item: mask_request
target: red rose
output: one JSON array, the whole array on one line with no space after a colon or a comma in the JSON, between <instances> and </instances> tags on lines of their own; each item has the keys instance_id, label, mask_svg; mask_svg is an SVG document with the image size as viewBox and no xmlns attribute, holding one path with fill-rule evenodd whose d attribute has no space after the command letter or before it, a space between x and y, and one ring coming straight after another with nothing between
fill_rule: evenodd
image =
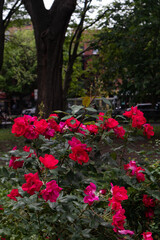
<instances>
[{"instance_id":1,"label":"red rose","mask_svg":"<svg viewBox=\"0 0 160 240\"><path fill-rule=\"evenodd\" d=\"M107 120L106 118L103 128L106 129L111 129L117 127L119 123L118 124L118 120L117 122L116 120L112 118L108 118Z\"/></svg>"},{"instance_id":2,"label":"red rose","mask_svg":"<svg viewBox=\"0 0 160 240\"><path fill-rule=\"evenodd\" d=\"M111 190L114 200L120 202L124 200L127 200L128 198L127 191L124 187L120 187L116 185L111 187L113 188Z\"/></svg>"},{"instance_id":3,"label":"red rose","mask_svg":"<svg viewBox=\"0 0 160 240\"><path fill-rule=\"evenodd\" d=\"M86 126L88 131L91 133L97 134L98 132L98 126L94 125L95 124L91 124Z\"/></svg>"},{"instance_id":4,"label":"red rose","mask_svg":"<svg viewBox=\"0 0 160 240\"><path fill-rule=\"evenodd\" d=\"M7 195L9 198L15 200L13 201L17 201L16 197L23 197L19 194L18 189L12 189L10 193L10 194Z\"/></svg>"},{"instance_id":5,"label":"red rose","mask_svg":"<svg viewBox=\"0 0 160 240\"><path fill-rule=\"evenodd\" d=\"M125 214L124 216L125 210L123 209L121 209L114 214L116 215L113 215L113 221L112 225L116 228L112 229L116 232L118 231L116 230L124 230L124 225L125 221L124 220L126 219Z\"/></svg>"},{"instance_id":6,"label":"red rose","mask_svg":"<svg viewBox=\"0 0 160 240\"><path fill-rule=\"evenodd\" d=\"M39 180L38 172L34 174L31 173L23 175L25 176L26 184L25 182L22 186L23 191L27 191L27 193L29 193L31 195L35 194L35 191L39 192L40 189L43 184L42 181Z\"/></svg>"},{"instance_id":7,"label":"red rose","mask_svg":"<svg viewBox=\"0 0 160 240\"><path fill-rule=\"evenodd\" d=\"M144 124L143 128L144 126L144 129L143 134L147 136L147 137L149 140L151 136L155 136L154 135L153 127L149 124Z\"/></svg>"},{"instance_id":8,"label":"red rose","mask_svg":"<svg viewBox=\"0 0 160 240\"><path fill-rule=\"evenodd\" d=\"M80 164L82 165L82 163L87 163L89 161L89 157L86 151L80 146L76 146L72 148L72 152L73 153L69 154L69 156L72 160L76 161Z\"/></svg>"},{"instance_id":9,"label":"red rose","mask_svg":"<svg viewBox=\"0 0 160 240\"><path fill-rule=\"evenodd\" d=\"M124 139L125 131L123 127L122 126L120 127L115 127L114 130L115 135L119 138L120 138Z\"/></svg>"},{"instance_id":10,"label":"red rose","mask_svg":"<svg viewBox=\"0 0 160 240\"><path fill-rule=\"evenodd\" d=\"M34 124L35 128L38 133L43 135L45 132L48 126L48 124L45 119L41 119L40 121L35 121Z\"/></svg>"},{"instance_id":11,"label":"red rose","mask_svg":"<svg viewBox=\"0 0 160 240\"><path fill-rule=\"evenodd\" d=\"M73 117L72 117L66 120L66 122L67 126L72 129L78 129L78 127L79 127L81 123L76 119Z\"/></svg>"},{"instance_id":12,"label":"red rose","mask_svg":"<svg viewBox=\"0 0 160 240\"><path fill-rule=\"evenodd\" d=\"M12 125L12 130L11 130L13 134L15 134L16 137L19 137L24 135L26 130L27 124L24 118L25 117L19 117L15 119L14 122L13 127Z\"/></svg>"},{"instance_id":13,"label":"red rose","mask_svg":"<svg viewBox=\"0 0 160 240\"><path fill-rule=\"evenodd\" d=\"M57 168L57 166L55 165L57 165L59 161L57 159L56 160L54 156L47 154L45 154L44 158L40 156L39 159L44 165L46 168L53 169Z\"/></svg>"}]
</instances>

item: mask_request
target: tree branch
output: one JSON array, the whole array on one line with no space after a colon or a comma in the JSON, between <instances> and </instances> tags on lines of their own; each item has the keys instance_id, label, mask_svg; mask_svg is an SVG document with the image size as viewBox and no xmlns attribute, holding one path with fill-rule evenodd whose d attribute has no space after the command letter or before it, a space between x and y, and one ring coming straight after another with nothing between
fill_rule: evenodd
<instances>
[{"instance_id":1,"label":"tree branch","mask_svg":"<svg viewBox=\"0 0 160 240\"><path fill-rule=\"evenodd\" d=\"M21 0L17 0L14 4L10 10L8 14L4 20L4 29L6 29L9 23L11 18L13 15L19 8L22 4L22 1ZM18 4L19 2L19 6Z\"/></svg>"},{"instance_id":2,"label":"tree branch","mask_svg":"<svg viewBox=\"0 0 160 240\"><path fill-rule=\"evenodd\" d=\"M89 9L89 4L87 7L88 1L89 0L85 0L83 9L82 14L82 16L75 32L70 42L69 51L69 61L71 58L72 53L71 53L74 40L76 37L76 44L78 40L79 42L80 40L80 38L83 31L82 32L84 20L86 15L87 10ZM75 51L76 50L72 51L75 52ZM75 47L74 48L75 50Z\"/></svg>"}]
</instances>

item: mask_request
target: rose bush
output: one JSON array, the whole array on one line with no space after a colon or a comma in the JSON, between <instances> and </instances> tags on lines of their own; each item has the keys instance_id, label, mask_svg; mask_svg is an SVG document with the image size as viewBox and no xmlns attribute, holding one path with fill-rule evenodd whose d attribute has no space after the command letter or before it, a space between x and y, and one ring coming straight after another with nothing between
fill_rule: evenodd
<instances>
[{"instance_id":1,"label":"rose bush","mask_svg":"<svg viewBox=\"0 0 160 240\"><path fill-rule=\"evenodd\" d=\"M130 159L129 155L123 154L129 150L127 146L129 142L135 135L135 131L140 129L149 140L154 134L151 124L147 124L142 112L139 111L136 107L132 107L130 111L123 114L129 121L125 128L107 114L101 113L97 116L93 115L94 121L87 122L85 114L82 116L78 116L78 111L84 107L72 106L72 115L67 115L60 120L57 114L51 114L48 119L40 119L26 115L16 119L12 127L12 133L17 137L23 136L30 142L30 146L23 146L23 152L14 147L6 157L9 162L8 166L0 168L1 185L0 214L1 221L0 230L1 239L35 239L39 240L44 239L76 240L87 239L97 240L106 239L158 239L160 234L159 217L160 196L159 195L159 183L158 179L160 174L155 165L157 161L149 163L143 159L144 155L141 155L141 161L138 159ZM114 139L120 139L120 145L118 149L114 149ZM84 108L84 112L91 111L95 112L95 109L90 108ZM110 150L104 150L110 144Z\"/></svg>"}]
</instances>

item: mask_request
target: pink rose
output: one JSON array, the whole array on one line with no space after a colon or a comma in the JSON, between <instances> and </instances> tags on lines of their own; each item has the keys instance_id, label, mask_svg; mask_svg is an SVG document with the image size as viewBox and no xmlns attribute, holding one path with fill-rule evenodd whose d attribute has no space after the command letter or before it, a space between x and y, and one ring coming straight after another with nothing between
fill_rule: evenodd
<instances>
[{"instance_id":1,"label":"pink rose","mask_svg":"<svg viewBox=\"0 0 160 240\"><path fill-rule=\"evenodd\" d=\"M96 185L95 184L91 182L89 186L87 186L85 190L84 191L84 192L87 196L84 197L84 203L87 203L91 206L94 202L95 201L99 201L99 197L95 195L96 187Z\"/></svg>"},{"instance_id":2,"label":"pink rose","mask_svg":"<svg viewBox=\"0 0 160 240\"><path fill-rule=\"evenodd\" d=\"M152 233L150 232L143 232L142 235L144 240L153 240L152 235Z\"/></svg>"}]
</instances>

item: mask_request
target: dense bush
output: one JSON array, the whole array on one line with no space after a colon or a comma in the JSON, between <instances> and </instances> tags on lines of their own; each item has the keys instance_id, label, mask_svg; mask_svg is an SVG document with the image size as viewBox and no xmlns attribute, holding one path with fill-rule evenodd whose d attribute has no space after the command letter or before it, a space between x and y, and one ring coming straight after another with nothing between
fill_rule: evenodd
<instances>
[{"instance_id":1,"label":"dense bush","mask_svg":"<svg viewBox=\"0 0 160 240\"><path fill-rule=\"evenodd\" d=\"M160 236L159 216L159 202L160 198L158 189L160 184L159 180L160 174L158 161L145 161L144 158L145 153L140 154L140 160L130 158L130 155L124 153L132 151L128 147L129 141L136 141L135 132L140 129L145 136L149 138L154 135L153 128L150 124L146 124L146 120L143 115L136 107L132 107L130 111L123 114L129 121L125 128L119 125L118 121L103 113L99 113L99 116L91 115L94 120L87 123L85 114L78 116L77 114L84 107L76 106L72 106L72 115L67 115L60 120L57 114L51 114L47 120L29 116L18 117L15 121L12 127L12 132L16 137L24 136L27 140L26 146L24 146L22 151L14 147L5 158L10 160L8 166L0 168L0 179L2 187L0 191L0 202L1 206L0 211L1 222L0 231L1 239L61 239L59 240L68 239L76 240L87 239L97 240L112 239L143 239L147 240L156 239ZM88 111L95 113L93 108L85 108L84 114ZM114 141L120 140L119 146L114 149Z\"/></svg>"}]
</instances>

